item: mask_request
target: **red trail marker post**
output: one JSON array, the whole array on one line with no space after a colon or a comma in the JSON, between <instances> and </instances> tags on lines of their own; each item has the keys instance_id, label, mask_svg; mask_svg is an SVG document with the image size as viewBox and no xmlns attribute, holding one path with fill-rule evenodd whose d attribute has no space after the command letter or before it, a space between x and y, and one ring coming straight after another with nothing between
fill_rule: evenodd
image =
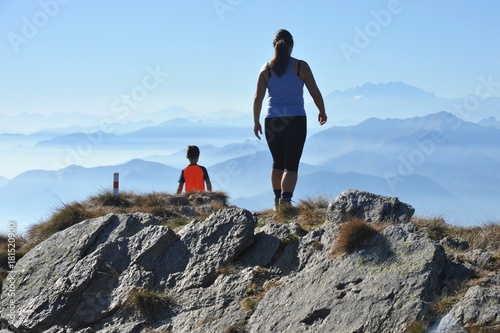
<instances>
[{"instance_id":1,"label":"red trail marker post","mask_svg":"<svg viewBox=\"0 0 500 333\"><path fill-rule=\"evenodd\" d=\"M113 195L114 199L118 199L119 195L119 174L117 171L115 174L114 172L113 183Z\"/></svg>"}]
</instances>

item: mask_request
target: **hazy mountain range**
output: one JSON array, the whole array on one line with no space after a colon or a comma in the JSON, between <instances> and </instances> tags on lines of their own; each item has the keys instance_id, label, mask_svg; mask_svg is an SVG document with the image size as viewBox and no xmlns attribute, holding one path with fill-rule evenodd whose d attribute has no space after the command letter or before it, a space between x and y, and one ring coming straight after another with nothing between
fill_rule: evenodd
<instances>
[{"instance_id":1,"label":"hazy mountain range","mask_svg":"<svg viewBox=\"0 0 500 333\"><path fill-rule=\"evenodd\" d=\"M392 82L384 84L377 84L367 83L361 86L342 91L335 91L325 96L325 102L327 109L333 112L337 125L352 125L371 117L382 118L402 118L412 116L421 116L442 111L446 111L454 114L467 121L476 122L492 117L498 116L498 111L500 107L500 98L494 97L488 97L492 88L485 80L480 81L473 95L451 99L439 97L433 93L399 82ZM476 92L483 95L475 95ZM336 109L339 113L335 114Z\"/></svg>"},{"instance_id":2,"label":"hazy mountain range","mask_svg":"<svg viewBox=\"0 0 500 333\"><path fill-rule=\"evenodd\" d=\"M181 168L186 165L185 146L196 143L201 149L200 164L207 166L215 190L227 191L233 204L252 210L268 209L273 204L269 181L271 159L265 142L253 138L251 115L224 110L209 115L193 113L181 107L174 107L149 115L140 115L114 123L97 125L102 117L79 114L60 114L47 117L24 114L13 117L0 116L0 123L4 133L0 135L0 153L3 162L0 171L0 206L2 227L8 220L17 220L22 230L28 225L46 217L61 204L83 199L100 191L112 189L113 172L120 172L121 189L142 192L158 191L175 192ZM486 107L480 111L485 117L473 122L470 113L461 118L447 110L455 101L446 100L424 91L401 83L369 84L342 92L335 92L325 96L329 112L329 127L319 127L311 116L309 135L300 168L300 176L294 200L324 195L330 199L349 187L397 197L415 206L417 215L442 216L450 223L475 224L500 218L500 151L496 146L500 140L500 123L494 116L500 104L496 98L484 100ZM7 127L32 118L39 128L34 131L6 131ZM337 125L348 118L364 120L351 125Z\"/></svg>"}]
</instances>

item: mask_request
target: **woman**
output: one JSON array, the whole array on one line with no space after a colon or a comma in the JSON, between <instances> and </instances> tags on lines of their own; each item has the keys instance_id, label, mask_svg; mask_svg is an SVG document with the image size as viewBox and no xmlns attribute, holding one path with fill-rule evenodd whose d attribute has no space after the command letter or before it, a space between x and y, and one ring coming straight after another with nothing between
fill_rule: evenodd
<instances>
[{"instance_id":1,"label":"woman","mask_svg":"<svg viewBox=\"0 0 500 333\"><path fill-rule=\"evenodd\" d=\"M319 111L318 118L319 125L323 125L327 120L323 98L317 86L311 70L306 62L291 57L292 50L294 44L292 35L286 30L280 29L275 35L273 42L275 53L273 59L262 67L259 74L253 107L254 117L254 132L259 141L262 134L262 128L260 122L260 116L263 100L267 89L269 98L269 102L265 116L265 135L273 160L271 179L272 187L275 194L274 210L278 209L280 205L290 205L298 176L297 174L299 163L306 137L306 115L304 107L303 90L304 83Z\"/></svg>"}]
</instances>

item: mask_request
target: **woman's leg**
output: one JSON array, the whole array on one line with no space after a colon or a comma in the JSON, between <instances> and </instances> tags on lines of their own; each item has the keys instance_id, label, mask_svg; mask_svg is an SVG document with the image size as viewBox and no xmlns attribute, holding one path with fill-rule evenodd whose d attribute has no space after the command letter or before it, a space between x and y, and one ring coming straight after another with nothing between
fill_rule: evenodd
<instances>
[{"instance_id":1,"label":"woman's leg","mask_svg":"<svg viewBox=\"0 0 500 333\"><path fill-rule=\"evenodd\" d=\"M273 190L275 193L277 198L281 198L282 186L282 180L284 172L284 170L276 169L273 168L271 172L271 181Z\"/></svg>"},{"instance_id":2,"label":"woman's leg","mask_svg":"<svg viewBox=\"0 0 500 333\"><path fill-rule=\"evenodd\" d=\"M265 118L265 134L267 143L270 151L273 158L273 165L271 173L271 180L272 188L274 192L277 199L281 197L282 190L281 185L284 169L284 155L283 126L282 122L280 118Z\"/></svg>"},{"instance_id":3,"label":"woman's leg","mask_svg":"<svg viewBox=\"0 0 500 333\"><path fill-rule=\"evenodd\" d=\"M282 179L281 186L283 193L283 197L286 201L290 201L294 191L298 178L298 168L303 149L305 142L307 131L306 117L295 117L287 127L287 134L285 140L285 171Z\"/></svg>"},{"instance_id":4,"label":"woman's leg","mask_svg":"<svg viewBox=\"0 0 500 333\"><path fill-rule=\"evenodd\" d=\"M298 175L297 171L290 171L286 170L288 171L283 172L281 182L281 188L283 192L293 193L297 182L298 176Z\"/></svg>"}]
</instances>

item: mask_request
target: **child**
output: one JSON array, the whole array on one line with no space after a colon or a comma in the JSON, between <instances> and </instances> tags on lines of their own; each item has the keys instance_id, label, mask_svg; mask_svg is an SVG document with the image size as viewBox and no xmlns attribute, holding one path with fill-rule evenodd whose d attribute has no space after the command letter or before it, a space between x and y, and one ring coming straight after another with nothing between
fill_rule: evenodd
<instances>
[{"instance_id":1,"label":"child","mask_svg":"<svg viewBox=\"0 0 500 333\"><path fill-rule=\"evenodd\" d=\"M185 192L187 193L195 191L205 191L205 182L206 184L206 188L210 193L212 190L212 186L206 168L197 164L199 158L200 152L199 147L191 145L187 147L187 152L186 157L190 163L181 173L179 181L179 185L177 189L177 194L181 194L185 184Z\"/></svg>"}]
</instances>

